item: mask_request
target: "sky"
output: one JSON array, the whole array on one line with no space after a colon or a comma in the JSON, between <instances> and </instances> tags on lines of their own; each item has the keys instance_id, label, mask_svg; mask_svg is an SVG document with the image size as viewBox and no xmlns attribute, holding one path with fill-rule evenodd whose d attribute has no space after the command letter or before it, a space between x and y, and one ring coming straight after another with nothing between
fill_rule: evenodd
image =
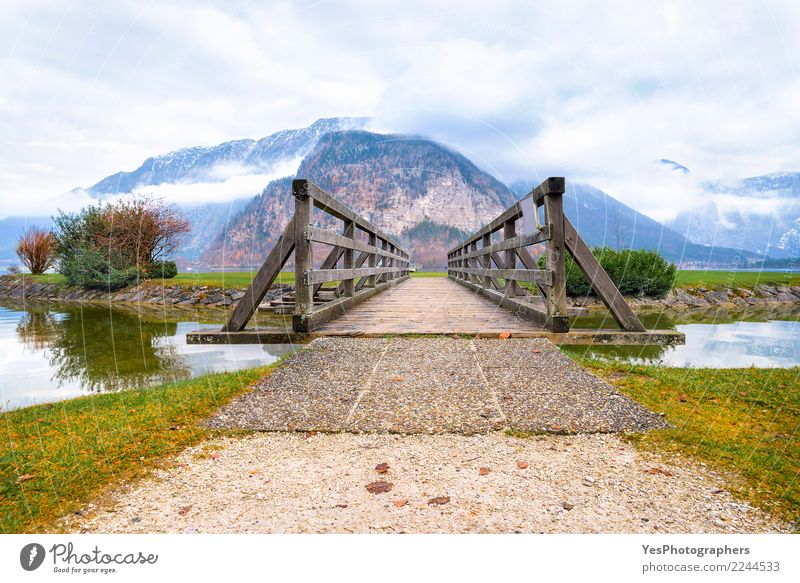
<instances>
[{"instance_id":1,"label":"sky","mask_svg":"<svg viewBox=\"0 0 800 583\"><path fill-rule=\"evenodd\" d=\"M800 169L800 75L800 2L634 2L376 1L250 2L110 0L66 1L4 0L0 35L0 215L38 216L85 202L65 194L120 170L134 170L147 157L191 145L213 145L230 139L262 137L280 129L303 127L324 116L369 116L375 130L424 134L456 149L503 181L538 181L552 174L593 185L654 218L662 221L703 202L703 182ZM689 174L655 162L665 157L689 168ZM234 187L222 196L241 196Z\"/></svg>"}]
</instances>

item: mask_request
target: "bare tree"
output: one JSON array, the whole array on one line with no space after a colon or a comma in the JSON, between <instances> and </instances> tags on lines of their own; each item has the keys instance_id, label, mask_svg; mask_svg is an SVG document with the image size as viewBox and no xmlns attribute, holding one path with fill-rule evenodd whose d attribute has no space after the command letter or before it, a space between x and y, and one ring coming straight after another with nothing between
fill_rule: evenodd
<instances>
[{"instance_id":1,"label":"bare tree","mask_svg":"<svg viewBox=\"0 0 800 583\"><path fill-rule=\"evenodd\" d=\"M22 235L19 240L16 248L16 252L21 262L35 275L41 274L54 265L57 255L57 246L55 238L50 231L36 227L29 227Z\"/></svg>"}]
</instances>

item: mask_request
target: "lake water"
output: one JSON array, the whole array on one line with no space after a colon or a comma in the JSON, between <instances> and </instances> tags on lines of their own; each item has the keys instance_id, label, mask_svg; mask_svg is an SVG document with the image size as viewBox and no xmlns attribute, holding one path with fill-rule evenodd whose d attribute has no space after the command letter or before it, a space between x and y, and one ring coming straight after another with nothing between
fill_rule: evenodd
<instances>
[{"instance_id":1,"label":"lake water","mask_svg":"<svg viewBox=\"0 0 800 583\"><path fill-rule=\"evenodd\" d=\"M16 306L0 304L0 409L10 409L37 403L56 401L97 392L148 386L187 379L210 372L251 368L272 363L293 350L291 345L242 345L234 346L186 345L185 334L199 328L219 329L225 315L221 312L201 315L191 311L167 314L159 310L141 311L113 310L100 306L60 305Z\"/></svg>"},{"instance_id":2,"label":"lake water","mask_svg":"<svg viewBox=\"0 0 800 583\"><path fill-rule=\"evenodd\" d=\"M674 346L616 346L566 347L567 354L583 354L603 358L612 358L632 363L653 364L674 367L740 368L753 366L761 368L784 368L800 366L800 306L782 306L777 308L750 308L743 310L720 308L639 311L637 315L648 329L676 329L686 335L686 344ZM575 319L575 325L590 328L613 327L611 318L605 311Z\"/></svg>"},{"instance_id":3,"label":"lake water","mask_svg":"<svg viewBox=\"0 0 800 583\"><path fill-rule=\"evenodd\" d=\"M199 328L218 329L225 318L223 311L214 312L114 309L100 306L48 304L20 306L3 301L0 305L0 409L10 409L37 403L56 401L86 394L179 381L214 371L229 371L270 364L298 347L288 345L186 345L185 334ZM676 328L686 334L686 345L671 347L567 347L566 353L588 353L596 356L681 367L790 367L800 365L800 310L792 308L781 311L754 312L696 311L639 313L648 328ZM575 325L581 327L610 327L607 315L593 315L575 320Z\"/></svg>"}]
</instances>

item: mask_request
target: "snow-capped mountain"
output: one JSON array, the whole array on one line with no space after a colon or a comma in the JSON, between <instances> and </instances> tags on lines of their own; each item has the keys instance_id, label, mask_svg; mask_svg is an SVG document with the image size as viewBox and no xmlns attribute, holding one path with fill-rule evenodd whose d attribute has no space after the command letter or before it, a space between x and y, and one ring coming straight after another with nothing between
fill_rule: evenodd
<instances>
[{"instance_id":1,"label":"snow-capped mountain","mask_svg":"<svg viewBox=\"0 0 800 583\"><path fill-rule=\"evenodd\" d=\"M187 184L202 182L222 182L234 173L268 173L282 163L299 160L311 151L321 136L331 131L362 128L369 118L336 117L319 119L306 128L283 130L257 140L249 139L236 140L209 147L190 147L149 158L136 170L129 172L119 172L105 178L86 190L93 195L99 196L130 193L141 187L180 183Z\"/></svg>"},{"instance_id":2,"label":"snow-capped mountain","mask_svg":"<svg viewBox=\"0 0 800 583\"><path fill-rule=\"evenodd\" d=\"M788 257L800 257L800 236L800 173L775 173L741 180L707 183L703 186L707 193L706 204L687 212L682 213L666 224L695 243L740 248L777 258Z\"/></svg>"}]
</instances>

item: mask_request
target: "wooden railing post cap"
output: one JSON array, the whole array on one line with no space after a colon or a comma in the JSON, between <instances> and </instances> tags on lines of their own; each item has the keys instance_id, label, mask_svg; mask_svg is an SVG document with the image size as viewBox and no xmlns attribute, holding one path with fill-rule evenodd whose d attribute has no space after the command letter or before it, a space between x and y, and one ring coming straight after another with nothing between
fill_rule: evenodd
<instances>
[{"instance_id":1,"label":"wooden railing post cap","mask_svg":"<svg viewBox=\"0 0 800 583\"><path fill-rule=\"evenodd\" d=\"M309 196L308 179L294 179L292 182L292 192L293 196L299 198L304 198Z\"/></svg>"},{"instance_id":2,"label":"wooden railing post cap","mask_svg":"<svg viewBox=\"0 0 800 583\"><path fill-rule=\"evenodd\" d=\"M565 177L548 177L542 184L543 194L563 194L565 191Z\"/></svg>"}]
</instances>

